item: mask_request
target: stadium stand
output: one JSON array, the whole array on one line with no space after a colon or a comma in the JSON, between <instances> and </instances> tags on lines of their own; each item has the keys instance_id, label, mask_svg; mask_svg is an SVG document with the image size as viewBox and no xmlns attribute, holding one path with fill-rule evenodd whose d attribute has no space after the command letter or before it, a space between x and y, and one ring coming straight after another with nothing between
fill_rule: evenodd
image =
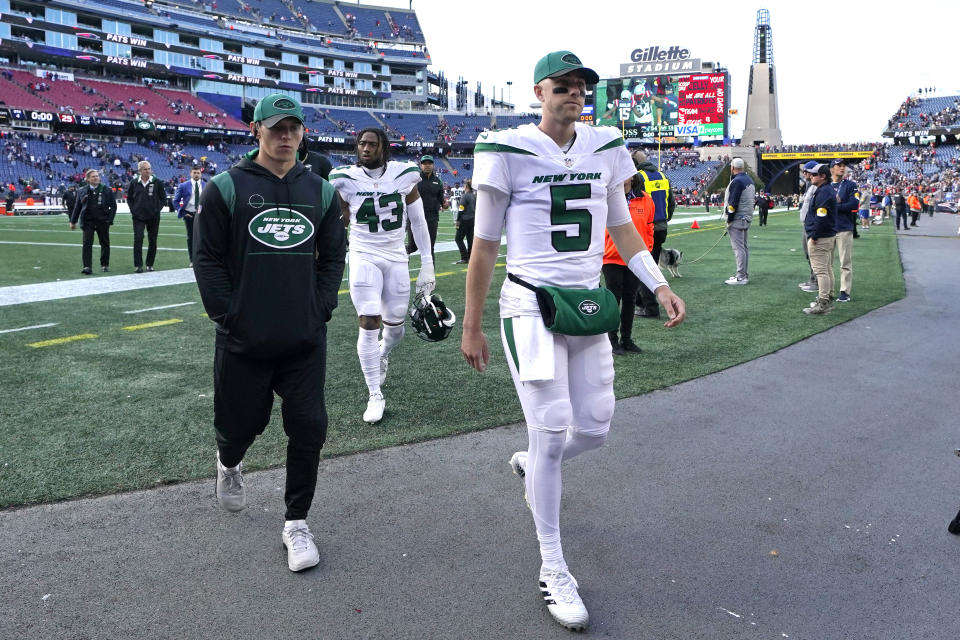
<instances>
[{"instance_id":1,"label":"stadium stand","mask_svg":"<svg viewBox=\"0 0 960 640\"><path fill-rule=\"evenodd\" d=\"M367 111L361 110L329 108L321 110L326 116L329 121L334 123L339 127L342 132L352 135L366 127L381 127L380 123Z\"/></svg>"},{"instance_id":2,"label":"stadium stand","mask_svg":"<svg viewBox=\"0 0 960 640\"><path fill-rule=\"evenodd\" d=\"M159 88L152 89L167 100L171 106L183 109L187 108L201 120L208 125L240 129L247 129L243 122L230 116L220 109L198 97L194 96L188 92L178 90Z\"/></svg>"},{"instance_id":3,"label":"stadium stand","mask_svg":"<svg viewBox=\"0 0 960 640\"><path fill-rule=\"evenodd\" d=\"M26 88L28 83L35 82L36 78L27 74L32 80L23 81L21 73L13 70L3 69L0 79L0 99L7 106L29 109L47 109L51 107L51 103L47 102L36 94L31 92Z\"/></svg>"},{"instance_id":4,"label":"stadium stand","mask_svg":"<svg viewBox=\"0 0 960 640\"><path fill-rule=\"evenodd\" d=\"M888 122L888 129L919 128L942 127L960 123L960 96L939 96L937 97L908 97L902 104Z\"/></svg>"},{"instance_id":5,"label":"stadium stand","mask_svg":"<svg viewBox=\"0 0 960 640\"><path fill-rule=\"evenodd\" d=\"M509 115L499 115L495 117L495 121L492 126L496 129L503 129L515 127L525 124L539 122L539 117L533 114L527 114L525 115L517 115L513 116Z\"/></svg>"}]
</instances>

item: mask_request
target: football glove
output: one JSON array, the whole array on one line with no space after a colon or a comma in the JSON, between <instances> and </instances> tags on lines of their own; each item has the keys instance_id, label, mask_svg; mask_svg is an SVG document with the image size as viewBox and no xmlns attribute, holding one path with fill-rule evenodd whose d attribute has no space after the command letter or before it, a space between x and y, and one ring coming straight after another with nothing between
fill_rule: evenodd
<instances>
[{"instance_id":1,"label":"football glove","mask_svg":"<svg viewBox=\"0 0 960 640\"><path fill-rule=\"evenodd\" d=\"M435 287L436 282L434 266L432 262L423 262L416 283L416 292L417 296L422 296L429 299Z\"/></svg>"}]
</instances>

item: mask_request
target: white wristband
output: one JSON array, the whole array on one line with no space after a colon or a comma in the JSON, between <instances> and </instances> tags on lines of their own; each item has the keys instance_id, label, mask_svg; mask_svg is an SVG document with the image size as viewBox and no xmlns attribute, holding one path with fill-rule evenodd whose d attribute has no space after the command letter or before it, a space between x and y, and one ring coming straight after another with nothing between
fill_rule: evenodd
<instances>
[{"instance_id":1,"label":"white wristband","mask_svg":"<svg viewBox=\"0 0 960 640\"><path fill-rule=\"evenodd\" d=\"M628 267L652 293L659 287L668 284L658 266L654 261L649 251L644 250L635 254L629 261Z\"/></svg>"}]
</instances>

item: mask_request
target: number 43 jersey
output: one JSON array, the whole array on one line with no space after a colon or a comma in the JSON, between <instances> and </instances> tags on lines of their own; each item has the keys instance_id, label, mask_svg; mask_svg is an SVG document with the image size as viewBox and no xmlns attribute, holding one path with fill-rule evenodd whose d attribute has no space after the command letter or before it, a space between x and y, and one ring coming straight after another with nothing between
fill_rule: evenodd
<instances>
[{"instance_id":1,"label":"number 43 jersey","mask_svg":"<svg viewBox=\"0 0 960 640\"><path fill-rule=\"evenodd\" d=\"M408 262L407 254L405 249L406 197L421 180L420 169L413 163L389 161L381 174L381 169L367 170L357 165L337 167L330 173L329 180L349 207L350 217L350 250L376 255L395 262Z\"/></svg>"},{"instance_id":2,"label":"number 43 jersey","mask_svg":"<svg viewBox=\"0 0 960 640\"><path fill-rule=\"evenodd\" d=\"M533 123L501 131L481 133L476 142L473 181L475 187L488 187L511 195L505 216L507 248L507 271L533 284L577 288L596 288L599 282L604 246L604 233L607 225L616 226L630 222L629 218L608 221L607 196L612 191L624 198L623 183L636 172L620 132L613 127L595 127L575 122L576 138L566 153Z\"/></svg>"}]
</instances>

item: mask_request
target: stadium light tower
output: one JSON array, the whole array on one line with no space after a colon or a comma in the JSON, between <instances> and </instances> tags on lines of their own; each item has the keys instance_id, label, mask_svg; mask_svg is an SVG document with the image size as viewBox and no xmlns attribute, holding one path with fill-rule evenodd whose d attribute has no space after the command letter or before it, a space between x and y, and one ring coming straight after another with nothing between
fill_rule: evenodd
<instances>
[{"instance_id":1,"label":"stadium light tower","mask_svg":"<svg viewBox=\"0 0 960 640\"><path fill-rule=\"evenodd\" d=\"M757 13L757 20L754 37L753 60L750 70L745 127L742 137L742 145L761 145L782 146L782 136L779 125L777 88L773 52L772 31L768 9L760 9Z\"/></svg>"}]
</instances>

